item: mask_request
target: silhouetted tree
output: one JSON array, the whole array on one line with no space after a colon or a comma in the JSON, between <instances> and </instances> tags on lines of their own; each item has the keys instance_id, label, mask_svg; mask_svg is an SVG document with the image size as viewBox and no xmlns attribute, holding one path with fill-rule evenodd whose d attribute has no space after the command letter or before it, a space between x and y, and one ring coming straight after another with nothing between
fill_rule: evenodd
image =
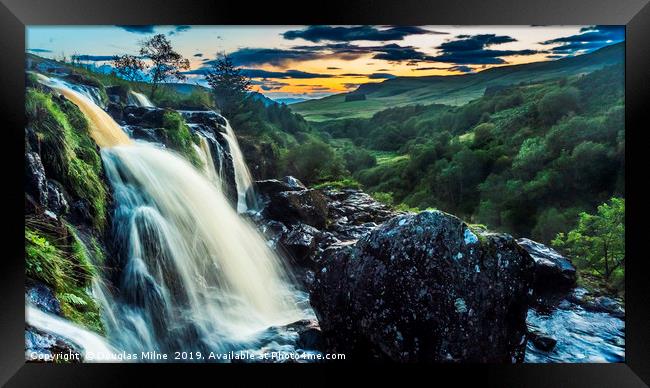
<instances>
[{"instance_id":1,"label":"silhouetted tree","mask_svg":"<svg viewBox=\"0 0 650 388\"><path fill-rule=\"evenodd\" d=\"M171 79L175 79L181 81L187 77L181 72L190 68L189 60L183 57L173 49L170 42L164 34L158 34L143 42L139 53L144 57L152 60L152 65L149 71L152 85L150 95L152 99L159 84Z\"/></svg>"},{"instance_id":2,"label":"silhouetted tree","mask_svg":"<svg viewBox=\"0 0 650 388\"><path fill-rule=\"evenodd\" d=\"M121 77L127 80L135 82L136 81L143 81L143 72L147 69L146 65L144 61L138 57L129 54L125 54L120 56L116 56L113 61L113 65L116 69L116 73Z\"/></svg>"},{"instance_id":3,"label":"silhouetted tree","mask_svg":"<svg viewBox=\"0 0 650 388\"><path fill-rule=\"evenodd\" d=\"M228 56L223 56L215 61L212 65L212 69L207 72L206 76L206 80L213 90L216 104L224 115L231 117L235 115L244 102L250 90L251 86L250 79L243 74L240 69L236 67Z\"/></svg>"}]
</instances>

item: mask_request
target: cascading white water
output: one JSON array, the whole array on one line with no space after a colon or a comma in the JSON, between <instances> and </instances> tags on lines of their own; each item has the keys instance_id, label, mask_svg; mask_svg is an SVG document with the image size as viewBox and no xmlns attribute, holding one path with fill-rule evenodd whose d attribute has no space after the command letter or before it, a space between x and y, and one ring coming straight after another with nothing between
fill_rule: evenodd
<instances>
[{"instance_id":1,"label":"cascading white water","mask_svg":"<svg viewBox=\"0 0 650 388\"><path fill-rule=\"evenodd\" d=\"M78 106L81 111L86 117L89 123L90 135L100 147L106 147L121 144L129 144L133 142L116 122L90 98L71 87L71 85L58 79L47 77L41 74L36 74L39 82L57 91Z\"/></svg>"},{"instance_id":2,"label":"cascading white water","mask_svg":"<svg viewBox=\"0 0 650 388\"><path fill-rule=\"evenodd\" d=\"M223 170L223 166L221 165L219 166L219 170L216 169L213 158L209 143L206 137L199 133L197 133L201 142L199 146L194 145L196 153L200 157L204 167L203 170L204 173L207 178L221 188L223 180L221 174Z\"/></svg>"},{"instance_id":3,"label":"cascading white water","mask_svg":"<svg viewBox=\"0 0 650 388\"><path fill-rule=\"evenodd\" d=\"M245 161L235 134L228 120L226 120L226 132L222 134L228 144L232 158L237 194L237 209L241 214L251 208L258 209L257 199L253 185L252 177Z\"/></svg>"},{"instance_id":4,"label":"cascading white water","mask_svg":"<svg viewBox=\"0 0 650 388\"><path fill-rule=\"evenodd\" d=\"M67 339L82 348L82 356L85 356L87 361L104 361L116 353L115 349L107 343L104 338L73 323L67 320L52 314L47 313L28 303L25 314L26 318L26 323L37 329L42 331L55 333L60 336ZM92 359L86 356L92 353Z\"/></svg>"},{"instance_id":5,"label":"cascading white water","mask_svg":"<svg viewBox=\"0 0 650 388\"><path fill-rule=\"evenodd\" d=\"M120 324L114 335L123 346L130 346L131 336L120 342L120 333L125 331L125 322L135 319L151 333L155 333L154 349L165 350L182 345L201 349L206 342L211 349L228 350L236 343L250 339L253 334L269 326L289 323L301 318L289 288L290 279L281 262L267 246L254 228L239 217L220 190L180 157L149 144L138 144L131 146L120 146L102 150L102 155L118 208L114 217L116 238L125 251L121 253L124 271L119 288L119 301L112 306ZM138 343L136 347L141 348L148 344Z\"/></svg>"},{"instance_id":6,"label":"cascading white water","mask_svg":"<svg viewBox=\"0 0 650 388\"><path fill-rule=\"evenodd\" d=\"M132 142L112 119L90 100L54 80L47 79L48 84L77 104L91 124L91 135L100 146L107 176L112 186L115 209L113 221L115 256L112 260L121 275L104 281L113 285L109 292L103 281L93 283L93 293L102 306L102 316L111 345L118 350L138 352L149 351L169 352L179 350L204 351L220 351L235 350L255 343L257 334L269 326L291 323L304 317L304 312L299 311L293 293L292 279L283 262L267 245L255 228L237 214L223 194L219 185L215 185L179 155L153 145ZM236 140L230 151L239 152ZM206 151L206 161L212 158ZM68 333L58 333L65 337Z\"/></svg>"},{"instance_id":7,"label":"cascading white water","mask_svg":"<svg viewBox=\"0 0 650 388\"><path fill-rule=\"evenodd\" d=\"M155 107L155 105L151 102L147 96L141 93L137 92L131 90L130 92L129 90L128 100L129 104L141 107Z\"/></svg>"}]
</instances>

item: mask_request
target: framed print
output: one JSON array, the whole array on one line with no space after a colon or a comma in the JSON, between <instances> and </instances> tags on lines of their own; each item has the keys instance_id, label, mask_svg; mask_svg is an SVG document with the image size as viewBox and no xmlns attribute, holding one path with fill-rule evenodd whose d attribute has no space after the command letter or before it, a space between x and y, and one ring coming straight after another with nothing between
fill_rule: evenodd
<instances>
[{"instance_id":1,"label":"framed print","mask_svg":"<svg viewBox=\"0 0 650 388\"><path fill-rule=\"evenodd\" d=\"M647 71L650 7L643 1L472 2L461 4L368 2L323 4L319 12L304 12L305 4L246 5L233 3L79 2L59 0L45 4L3 0L3 114L6 145L6 243L4 291L2 374L8 385L119 384L124 370L143 379L143 370L162 378L189 368L211 375L231 372L245 380L254 374L268 382L299 372L307 385L319 375L336 379L338 369L394 378L406 371L437 374L487 386L642 386L650 380L646 267L643 247L647 188L642 185L645 109L650 84Z\"/></svg>"}]
</instances>

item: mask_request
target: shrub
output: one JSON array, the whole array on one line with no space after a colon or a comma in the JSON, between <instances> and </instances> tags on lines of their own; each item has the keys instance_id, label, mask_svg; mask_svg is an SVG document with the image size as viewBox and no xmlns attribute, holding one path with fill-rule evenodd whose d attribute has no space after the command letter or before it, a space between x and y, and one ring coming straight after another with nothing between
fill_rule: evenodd
<instances>
[{"instance_id":1,"label":"shrub","mask_svg":"<svg viewBox=\"0 0 650 388\"><path fill-rule=\"evenodd\" d=\"M183 118L178 112L172 111L167 111L163 116L163 128L166 138L166 144L171 148L177 151L195 166L201 166L201 161L195 151L193 145L197 140L188 127Z\"/></svg>"}]
</instances>

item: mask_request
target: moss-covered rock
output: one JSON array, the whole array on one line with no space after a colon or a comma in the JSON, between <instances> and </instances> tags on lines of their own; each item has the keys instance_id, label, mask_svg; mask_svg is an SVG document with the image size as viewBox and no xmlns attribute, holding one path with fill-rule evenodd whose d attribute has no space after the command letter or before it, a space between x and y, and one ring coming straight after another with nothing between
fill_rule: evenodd
<instances>
[{"instance_id":1,"label":"moss-covered rock","mask_svg":"<svg viewBox=\"0 0 650 388\"><path fill-rule=\"evenodd\" d=\"M195 166L201 166L202 162L194 150L193 144L198 143L198 138L190 130L182 116L178 112L172 111L166 111L163 115L162 122L165 138L166 136L165 142L168 146L181 154Z\"/></svg>"},{"instance_id":2,"label":"moss-covered rock","mask_svg":"<svg viewBox=\"0 0 650 388\"><path fill-rule=\"evenodd\" d=\"M26 111L28 122L33 135L29 137L29 148L38 152L41 158L47 175L63 184L71 195L77 200L77 208L87 208L93 225L102 230L106 222L106 215L108 195L106 185L102 178L103 172L101 159L96 145L90 136L88 128L88 122L76 105L64 99L45 92L29 88L26 95Z\"/></svg>"},{"instance_id":3,"label":"moss-covered rock","mask_svg":"<svg viewBox=\"0 0 650 388\"><path fill-rule=\"evenodd\" d=\"M98 333L103 333L104 329L100 319L99 306L89 293L93 276L97 276L97 270L91 258L91 254L77 235L76 231L73 226L60 223L52 223L42 220L36 221L31 219L26 221L25 234L25 248L26 274L28 278L43 283L52 288L55 296L59 303L61 315Z\"/></svg>"}]
</instances>

